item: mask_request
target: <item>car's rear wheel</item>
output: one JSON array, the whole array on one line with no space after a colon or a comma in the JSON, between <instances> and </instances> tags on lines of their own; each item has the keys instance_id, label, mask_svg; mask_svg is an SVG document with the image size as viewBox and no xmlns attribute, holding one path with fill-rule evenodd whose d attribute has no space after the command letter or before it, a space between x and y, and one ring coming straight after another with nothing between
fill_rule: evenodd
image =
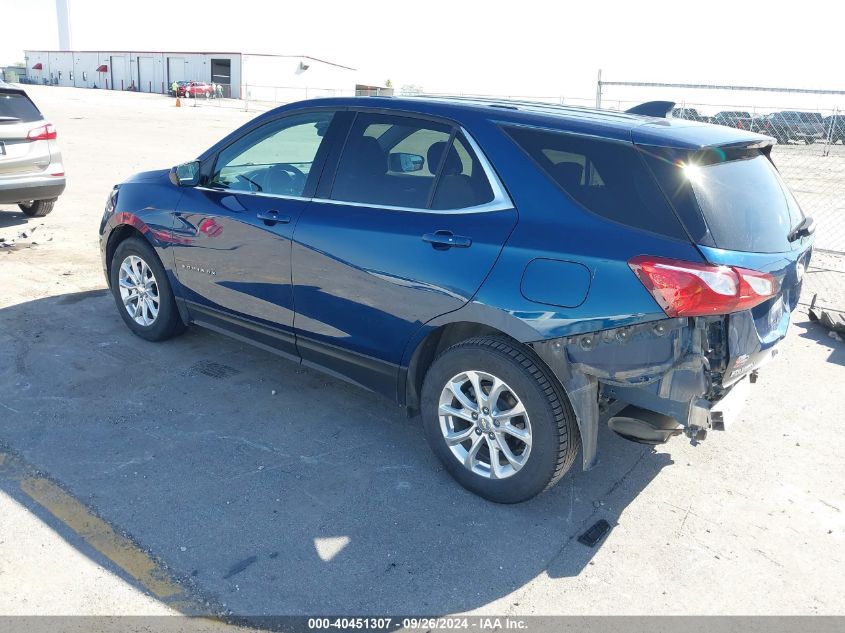
<instances>
[{"instance_id":1,"label":"car's rear wheel","mask_svg":"<svg viewBox=\"0 0 845 633\"><path fill-rule=\"evenodd\" d=\"M487 499L501 503L515 503L527 500L555 484L571 467L578 453L579 441L574 414L560 386L530 351L506 339L484 337L467 340L448 349L435 360L425 377L422 394L422 418L426 437L435 453L452 476L466 488Z\"/></svg>"},{"instance_id":2,"label":"car's rear wheel","mask_svg":"<svg viewBox=\"0 0 845 633\"><path fill-rule=\"evenodd\" d=\"M110 270L111 289L121 317L132 332L142 338L152 341L160 341L165 340L183 331L184 327L165 271L151 246L141 238L133 237L121 242L115 250L111 263Z\"/></svg>"},{"instance_id":3,"label":"car's rear wheel","mask_svg":"<svg viewBox=\"0 0 845 633\"><path fill-rule=\"evenodd\" d=\"M53 210L56 199L50 200L39 200L23 202L18 205L24 214L30 217L43 217L49 214Z\"/></svg>"}]
</instances>

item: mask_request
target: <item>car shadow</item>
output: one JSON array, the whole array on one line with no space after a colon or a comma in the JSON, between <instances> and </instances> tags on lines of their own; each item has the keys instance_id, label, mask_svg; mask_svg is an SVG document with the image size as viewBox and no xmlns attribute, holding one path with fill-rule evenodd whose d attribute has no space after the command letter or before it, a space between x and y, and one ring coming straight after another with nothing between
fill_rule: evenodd
<instances>
[{"instance_id":1,"label":"car shadow","mask_svg":"<svg viewBox=\"0 0 845 633\"><path fill-rule=\"evenodd\" d=\"M833 348L827 359L830 362L845 366L845 343L841 340L836 340L830 336L832 331L828 329L819 323L807 319L799 322L795 322L795 326L799 329L799 337L811 340L821 345L827 346ZM840 339L845 338L842 334L839 334Z\"/></svg>"},{"instance_id":2,"label":"car shadow","mask_svg":"<svg viewBox=\"0 0 845 633\"><path fill-rule=\"evenodd\" d=\"M599 438L600 464L588 473L576 468L553 489L525 503L508 506L490 503L464 490L450 478L427 447L419 423L389 401L253 347L195 327L167 343L153 344L132 336L122 322L106 290L40 299L0 309L0 441L162 562L173 576L190 584L201 599L240 616L328 613L445 614L472 610L502 599L543 573L558 578L577 576L601 547L589 548L575 539L600 518L617 526L626 507L673 460L666 454L616 437L603 423ZM80 542L78 534L34 501L13 480L0 476L0 488L29 508L79 550L136 586L148 589L127 571Z\"/></svg>"},{"instance_id":3,"label":"car shadow","mask_svg":"<svg viewBox=\"0 0 845 633\"><path fill-rule=\"evenodd\" d=\"M27 224L30 218L15 208L15 210L4 207L0 207L0 237L9 238L15 236L6 234L3 230L13 227Z\"/></svg>"}]
</instances>

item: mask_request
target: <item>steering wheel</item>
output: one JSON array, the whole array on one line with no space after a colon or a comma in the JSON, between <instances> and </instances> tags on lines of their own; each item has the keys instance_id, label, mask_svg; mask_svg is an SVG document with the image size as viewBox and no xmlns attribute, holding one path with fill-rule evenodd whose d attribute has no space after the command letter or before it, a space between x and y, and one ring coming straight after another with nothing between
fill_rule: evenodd
<instances>
[{"instance_id":1,"label":"steering wheel","mask_svg":"<svg viewBox=\"0 0 845 633\"><path fill-rule=\"evenodd\" d=\"M272 172L279 170L290 176L290 182L287 186L289 192L283 192L292 195L299 195L304 190L307 179L307 175L298 168L292 164L286 163L278 163L271 166L268 171L268 178L264 180L269 183ZM281 192L273 192L276 193L283 193Z\"/></svg>"},{"instance_id":2,"label":"steering wheel","mask_svg":"<svg viewBox=\"0 0 845 633\"><path fill-rule=\"evenodd\" d=\"M252 178L241 174L237 174L235 178L245 183L248 191L255 191L260 192L264 190L261 184ZM251 172L251 176L254 176L255 174Z\"/></svg>"}]
</instances>

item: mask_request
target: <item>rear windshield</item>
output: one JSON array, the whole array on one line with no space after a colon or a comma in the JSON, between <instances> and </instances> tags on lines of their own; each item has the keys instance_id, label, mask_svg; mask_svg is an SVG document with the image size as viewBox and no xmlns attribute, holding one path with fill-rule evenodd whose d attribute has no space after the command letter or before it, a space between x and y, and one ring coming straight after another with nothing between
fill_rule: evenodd
<instances>
[{"instance_id":1,"label":"rear windshield","mask_svg":"<svg viewBox=\"0 0 845 633\"><path fill-rule=\"evenodd\" d=\"M505 127L507 133L546 173L558 186L583 207L595 214L624 225L678 239L687 239L682 226L634 146L629 143L533 128Z\"/></svg>"},{"instance_id":2,"label":"rear windshield","mask_svg":"<svg viewBox=\"0 0 845 633\"><path fill-rule=\"evenodd\" d=\"M0 123L11 120L14 122L31 122L40 120L42 117L39 111L26 95L15 93L6 93L0 92Z\"/></svg>"},{"instance_id":3,"label":"rear windshield","mask_svg":"<svg viewBox=\"0 0 845 633\"><path fill-rule=\"evenodd\" d=\"M799 206L767 156L756 149L709 150L694 152L649 148L641 148L658 181L672 201L695 241L700 244L729 250L751 252L786 252L792 248L787 236L803 217Z\"/></svg>"}]
</instances>

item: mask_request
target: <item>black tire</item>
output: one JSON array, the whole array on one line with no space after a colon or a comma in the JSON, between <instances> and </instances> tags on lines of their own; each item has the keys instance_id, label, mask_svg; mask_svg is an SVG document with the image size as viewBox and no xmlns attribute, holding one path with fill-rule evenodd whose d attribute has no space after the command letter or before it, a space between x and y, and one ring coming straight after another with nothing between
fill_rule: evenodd
<instances>
[{"instance_id":1,"label":"black tire","mask_svg":"<svg viewBox=\"0 0 845 633\"><path fill-rule=\"evenodd\" d=\"M499 503L517 503L526 501L557 483L575 462L580 444L575 415L561 386L532 351L504 338L480 337L461 342L444 351L434 362L425 376L421 399L422 422L427 441L448 472L465 488L491 501ZM518 471L503 479L492 479L476 473L465 467L447 445L440 427L440 395L448 381L462 372L470 370L488 372L504 381L519 396L530 418L532 439L530 452L524 465Z\"/></svg>"},{"instance_id":2,"label":"black tire","mask_svg":"<svg viewBox=\"0 0 845 633\"><path fill-rule=\"evenodd\" d=\"M151 245L142 238L132 237L121 242L116 248L110 264L109 274L111 289L119 313L129 329L138 336L149 341L163 341L181 333L186 329L180 316L166 272ZM135 255L143 260L152 271L158 291L159 303L158 315L151 325L143 325L135 321L124 305L119 288L119 271L123 261L131 255Z\"/></svg>"},{"instance_id":3,"label":"black tire","mask_svg":"<svg viewBox=\"0 0 845 633\"><path fill-rule=\"evenodd\" d=\"M53 210L56 199L50 200L40 200L25 202L18 205L22 212L29 217L43 217L49 214Z\"/></svg>"}]
</instances>

